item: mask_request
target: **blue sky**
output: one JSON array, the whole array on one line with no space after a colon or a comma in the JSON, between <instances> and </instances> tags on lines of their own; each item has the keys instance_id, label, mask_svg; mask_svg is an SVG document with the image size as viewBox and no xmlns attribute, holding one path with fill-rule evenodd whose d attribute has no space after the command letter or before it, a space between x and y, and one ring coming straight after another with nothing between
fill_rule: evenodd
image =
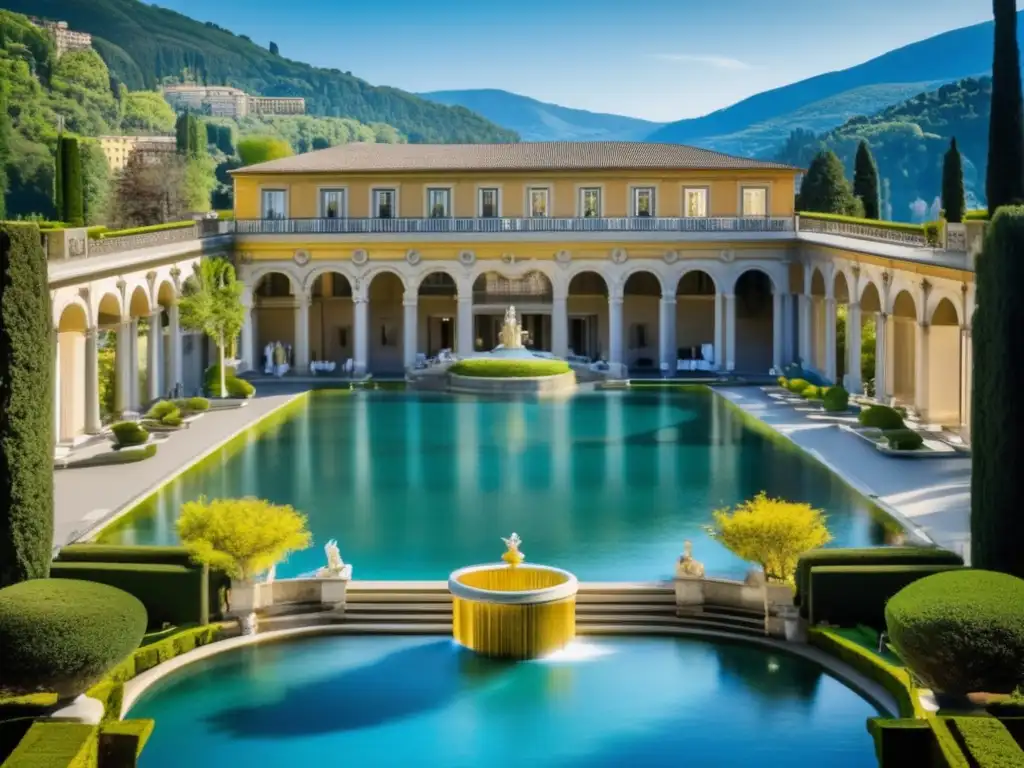
<instances>
[{"instance_id":1,"label":"blue sky","mask_svg":"<svg viewBox=\"0 0 1024 768\"><path fill-rule=\"evenodd\" d=\"M897 47L951 29L991 19L991 0L777 0L519 0L515 3L474 0L287 0L161 0L157 3L203 21L213 21L264 45L273 39L287 57L352 73L371 82L416 91L480 88L500 88L562 105L665 121L704 114L761 91L821 73L854 65Z\"/></svg>"}]
</instances>

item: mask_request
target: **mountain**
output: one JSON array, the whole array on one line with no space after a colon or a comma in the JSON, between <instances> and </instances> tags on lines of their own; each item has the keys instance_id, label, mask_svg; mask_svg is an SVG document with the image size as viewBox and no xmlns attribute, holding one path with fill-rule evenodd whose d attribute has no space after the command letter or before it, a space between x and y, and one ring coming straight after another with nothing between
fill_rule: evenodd
<instances>
[{"instance_id":1,"label":"mountain","mask_svg":"<svg viewBox=\"0 0 1024 768\"><path fill-rule=\"evenodd\" d=\"M71 29L92 33L95 46L114 76L133 90L152 89L165 82L181 81L185 76L204 83L233 85L255 94L305 97L309 114L353 118L364 123L388 123L415 142L493 143L518 140L514 132L500 127L462 107L447 107L394 88L373 86L350 73L314 67L273 54L267 50L210 22L203 24L176 12L130 0L0 0L0 6L21 13L67 21Z\"/></svg>"},{"instance_id":2,"label":"mountain","mask_svg":"<svg viewBox=\"0 0 1024 768\"><path fill-rule=\"evenodd\" d=\"M868 86L891 86L954 81L990 72L993 55L993 22L979 24L950 31L903 47L851 68L828 73L758 94L729 107L698 118L687 119L668 124L649 135L646 140L682 143L695 143L718 148L717 141L775 119L789 120L792 113ZM882 101L889 95L883 90L873 95L877 97L871 109L871 92L862 92L860 97L866 97L863 112L869 114L892 103ZM1018 14L1018 34L1024 34L1024 17Z\"/></svg>"},{"instance_id":3,"label":"mountain","mask_svg":"<svg viewBox=\"0 0 1024 768\"><path fill-rule=\"evenodd\" d=\"M642 140L662 124L636 118L569 108L540 101L503 90L502 89L438 91L418 94L424 98L446 105L464 107L503 127L516 131L524 141L581 141L590 140L619 141Z\"/></svg>"},{"instance_id":4,"label":"mountain","mask_svg":"<svg viewBox=\"0 0 1024 768\"><path fill-rule=\"evenodd\" d=\"M988 142L988 124L991 105L991 78L983 77L965 79L916 96L873 115L853 118L839 127L820 135L802 131L794 132L781 150L770 158L777 161L806 167L814 153L824 146L833 149L843 161L851 178L856 150L862 140L868 142L877 161L883 186L887 184L892 218L905 221L924 218L940 195L943 158L952 137L956 137L963 159L965 186L970 208L983 205Z\"/></svg>"}]
</instances>

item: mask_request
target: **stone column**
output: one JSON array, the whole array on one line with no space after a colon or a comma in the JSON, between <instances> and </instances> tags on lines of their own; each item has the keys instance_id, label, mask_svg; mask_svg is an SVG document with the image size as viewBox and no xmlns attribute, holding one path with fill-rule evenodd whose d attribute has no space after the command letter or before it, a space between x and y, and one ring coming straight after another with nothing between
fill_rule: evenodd
<instances>
[{"instance_id":1,"label":"stone column","mask_svg":"<svg viewBox=\"0 0 1024 768\"><path fill-rule=\"evenodd\" d=\"M472 289L467 289L465 294L459 293L457 302L456 355L461 358L473 356L474 348L473 305Z\"/></svg>"},{"instance_id":2,"label":"stone column","mask_svg":"<svg viewBox=\"0 0 1024 768\"><path fill-rule=\"evenodd\" d=\"M861 394L863 389L861 363L862 329L862 317L859 303L852 303L848 306L846 335L847 351L847 371L849 392L853 394Z\"/></svg>"},{"instance_id":3,"label":"stone column","mask_svg":"<svg viewBox=\"0 0 1024 768\"><path fill-rule=\"evenodd\" d=\"M798 327L799 326L798 355L802 367L806 369L813 366L812 333L812 310L813 306L810 295L800 293L799 298Z\"/></svg>"},{"instance_id":4,"label":"stone column","mask_svg":"<svg viewBox=\"0 0 1024 768\"><path fill-rule=\"evenodd\" d=\"M403 361L405 369L409 370L415 367L416 356L418 349L418 293L410 293L404 294L403 305Z\"/></svg>"},{"instance_id":5,"label":"stone column","mask_svg":"<svg viewBox=\"0 0 1024 768\"><path fill-rule=\"evenodd\" d=\"M888 314L879 311L876 316L875 380L875 398L879 403L888 404L888 373L886 364L887 348Z\"/></svg>"},{"instance_id":6,"label":"stone column","mask_svg":"<svg viewBox=\"0 0 1024 768\"><path fill-rule=\"evenodd\" d=\"M777 372L781 372L783 361L784 327L783 294L776 292L773 295L773 366Z\"/></svg>"},{"instance_id":7,"label":"stone column","mask_svg":"<svg viewBox=\"0 0 1024 768\"><path fill-rule=\"evenodd\" d=\"M552 353L557 357L564 358L568 356L569 352L567 300L567 295L555 295L552 299Z\"/></svg>"},{"instance_id":8,"label":"stone column","mask_svg":"<svg viewBox=\"0 0 1024 768\"><path fill-rule=\"evenodd\" d=\"M239 372L251 370L255 367L254 360L254 334L253 329L252 306L243 302L244 313L243 316L243 321L240 333L238 356L240 360L239 365Z\"/></svg>"},{"instance_id":9,"label":"stone column","mask_svg":"<svg viewBox=\"0 0 1024 768\"><path fill-rule=\"evenodd\" d=\"M166 388L174 391L180 383L183 387L183 340L180 322L180 311L176 302L168 307L169 354L170 358L167 365Z\"/></svg>"},{"instance_id":10,"label":"stone column","mask_svg":"<svg viewBox=\"0 0 1024 768\"><path fill-rule=\"evenodd\" d=\"M831 297L827 297L824 302L825 316L825 377L832 382L836 382L837 376L837 329L836 300Z\"/></svg>"},{"instance_id":11,"label":"stone column","mask_svg":"<svg viewBox=\"0 0 1024 768\"><path fill-rule=\"evenodd\" d=\"M609 365L615 365L624 366L622 332L623 334L623 296L609 296Z\"/></svg>"},{"instance_id":12,"label":"stone column","mask_svg":"<svg viewBox=\"0 0 1024 768\"><path fill-rule=\"evenodd\" d=\"M60 443L62 435L61 422L61 361L60 332L55 328L52 332L53 346L53 423L54 446Z\"/></svg>"},{"instance_id":13,"label":"stone column","mask_svg":"<svg viewBox=\"0 0 1024 768\"><path fill-rule=\"evenodd\" d=\"M915 404L918 414L922 421L927 420L930 407L929 400L929 389L930 367L929 360L930 326L927 322L917 323L916 330L915 353Z\"/></svg>"},{"instance_id":14,"label":"stone column","mask_svg":"<svg viewBox=\"0 0 1024 768\"><path fill-rule=\"evenodd\" d=\"M722 369L726 355L723 324L723 314L724 308L723 293L716 291L714 306L714 367L717 371Z\"/></svg>"},{"instance_id":15,"label":"stone column","mask_svg":"<svg viewBox=\"0 0 1024 768\"><path fill-rule=\"evenodd\" d=\"M102 428L100 412L99 391L98 346L98 329L94 327L86 329L85 338L85 430L86 434L99 434Z\"/></svg>"},{"instance_id":16,"label":"stone column","mask_svg":"<svg viewBox=\"0 0 1024 768\"><path fill-rule=\"evenodd\" d=\"M138 321L135 317L130 320L129 342L130 346L129 361L129 410L138 412L141 406L141 402L139 378Z\"/></svg>"},{"instance_id":17,"label":"stone column","mask_svg":"<svg viewBox=\"0 0 1024 768\"><path fill-rule=\"evenodd\" d=\"M161 398L161 381L162 335L162 310L159 308L148 317L149 325L147 347L147 383L148 387L147 396L148 401L155 401Z\"/></svg>"},{"instance_id":18,"label":"stone column","mask_svg":"<svg viewBox=\"0 0 1024 768\"><path fill-rule=\"evenodd\" d=\"M670 375L674 375L677 362L676 333L676 322L677 300L675 294L670 295L663 295L660 302L659 329L659 341L661 353L661 363L666 366Z\"/></svg>"},{"instance_id":19,"label":"stone column","mask_svg":"<svg viewBox=\"0 0 1024 768\"><path fill-rule=\"evenodd\" d=\"M962 435L965 442L970 442L973 389L973 345L972 330L970 326L966 326L961 329L962 338L961 345L961 365L963 369L961 401L961 425Z\"/></svg>"},{"instance_id":20,"label":"stone column","mask_svg":"<svg viewBox=\"0 0 1024 768\"><path fill-rule=\"evenodd\" d=\"M114 409L119 416L131 408L131 388L130 384L131 358L131 351L132 347L130 338L131 330L131 321L123 320L119 325L117 331L115 357L115 400Z\"/></svg>"},{"instance_id":21,"label":"stone column","mask_svg":"<svg viewBox=\"0 0 1024 768\"><path fill-rule=\"evenodd\" d=\"M726 371L734 371L736 366L736 324L735 295L731 293L724 295L725 303L725 321Z\"/></svg>"},{"instance_id":22,"label":"stone column","mask_svg":"<svg viewBox=\"0 0 1024 768\"><path fill-rule=\"evenodd\" d=\"M310 297L303 293L297 297L298 303L296 308L295 323L295 333L294 364L297 373L304 375L309 373L310 356L309 341L309 321Z\"/></svg>"},{"instance_id":23,"label":"stone column","mask_svg":"<svg viewBox=\"0 0 1024 768\"><path fill-rule=\"evenodd\" d=\"M782 332L783 336L782 347L782 364L785 365L793 361L793 341L794 335L793 322L793 294L786 292L782 294Z\"/></svg>"},{"instance_id":24,"label":"stone column","mask_svg":"<svg viewBox=\"0 0 1024 768\"><path fill-rule=\"evenodd\" d=\"M363 295L353 295L354 321L354 373L358 376L363 376L367 373L368 365L369 325L369 314L368 297Z\"/></svg>"}]
</instances>

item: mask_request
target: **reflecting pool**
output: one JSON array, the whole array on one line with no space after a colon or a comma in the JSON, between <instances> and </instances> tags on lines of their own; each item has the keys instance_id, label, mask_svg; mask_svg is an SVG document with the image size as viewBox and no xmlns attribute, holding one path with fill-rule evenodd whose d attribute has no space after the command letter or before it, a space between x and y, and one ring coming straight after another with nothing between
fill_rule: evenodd
<instances>
[{"instance_id":1,"label":"reflecting pool","mask_svg":"<svg viewBox=\"0 0 1024 768\"><path fill-rule=\"evenodd\" d=\"M443 579L457 567L497 558L504 549L499 537L518 531L528 560L564 567L584 581L661 579L669 577L686 538L711 575L741 577L748 567L703 532L714 509L747 499L760 491L824 508L837 546L882 544L885 536L872 504L785 440L752 426L743 412L706 390L648 390L580 394L563 400L502 400L400 392L318 392L269 429L255 428L237 445L219 452L172 483L100 536L105 543L175 544L175 520L182 502L200 497L254 496L292 505L308 515L315 545L277 568L278 577L306 573L324 564L323 543L334 537L357 579Z\"/></svg>"},{"instance_id":2,"label":"reflecting pool","mask_svg":"<svg viewBox=\"0 0 1024 768\"><path fill-rule=\"evenodd\" d=\"M723 768L826 765L830 768L866 768L877 765L865 718L879 714L875 707L810 661L745 645L684 639L585 639L549 659L515 664L484 659L438 638L336 636L252 646L195 663L151 688L131 710L131 718L156 718L157 726L140 759L141 768L219 768L226 765L282 767L330 764L462 768L519 766L573 768L691 766Z\"/></svg>"}]
</instances>

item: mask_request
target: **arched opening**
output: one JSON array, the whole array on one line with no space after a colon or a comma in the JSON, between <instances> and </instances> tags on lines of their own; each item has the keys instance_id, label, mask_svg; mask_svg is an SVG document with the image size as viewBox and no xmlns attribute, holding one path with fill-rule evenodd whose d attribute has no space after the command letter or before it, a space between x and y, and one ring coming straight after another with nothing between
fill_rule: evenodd
<instances>
[{"instance_id":1,"label":"arched opening","mask_svg":"<svg viewBox=\"0 0 1024 768\"><path fill-rule=\"evenodd\" d=\"M608 316L608 287L606 281L598 272L585 271L577 274L572 278L568 286L567 309L569 328L569 354L583 360L607 359L609 333Z\"/></svg>"},{"instance_id":2,"label":"arched opening","mask_svg":"<svg viewBox=\"0 0 1024 768\"><path fill-rule=\"evenodd\" d=\"M127 404L129 410L137 411L141 409L146 397L147 368L149 328L150 300L143 286L137 286L132 292L128 306L132 331L128 344L128 354L132 373L127 378L130 387Z\"/></svg>"},{"instance_id":3,"label":"arched opening","mask_svg":"<svg viewBox=\"0 0 1024 768\"><path fill-rule=\"evenodd\" d=\"M171 334L169 309L176 303L176 295L174 285L165 279L156 289L156 308L160 313L153 318L158 322L158 338L157 357L147 356L148 362L147 369L153 367L152 375L155 376L155 383L150 379L150 394L164 395L172 393L176 384L185 382L178 382L173 363L174 343ZM237 357L237 350L232 350L231 357Z\"/></svg>"},{"instance_id":4,"label":"arched opening","mask_svg":"<svg viewBox=\"0 0 1024 768\"><path fill-rule=\"evenodd\" d=\"M884 399L884 393L879 393L876 386L878 361L876 360L878 316L882 309L880 294L874 283L868 281L860 297L861 321L861 348L860 353L861 377L864 393L870 397L876 397L880 400Z\"/></svg>"},{"instance_id":5,"label":"arched opening","mask_svg":"<svg viewBox=\"0 0 1024 768\"><path fill-rule=\"evenodd\" d=\"M737 371L765 373L772 367L774 336L773 284L769 275L758 269L750 269L740 275L735 284L735 329L736 347L734 360Z\"/></svg>"},{"instance_id":6,"label":"arched opening","mask_svg":"<svg viewBox=\"0 0 1024 768\"><path fill-rule=\"evenodd\" d=\"M375 374L398 374L404 372L403 357L403 310L404 286L401 278L393 272L385 271L373 276L368 288L369 303L368 352L368 369Z\"/></svg>"},{"instance_id":7,"label":"arched opening","mask_svg":"<svg viewBox=\"0 0 1024 768\"><path fill-rule=\"evenodd\" d=\"M897 403L904 405L914 405L916 389L916 363L917 351L916 347L917 313L915 302L910 293L905 290L898 294L893 305L891 334L892 364L891 392Z\"/></svg>"},{"instance_id":8,"label":"arched opening","mask_svg":"<svg viewBox=\"0 0 1024 768\"><path fill-rule=\"evenodd\" d=\"M350 280L343 274L336 272L326 272L317 276L312 284L308 334L310 349L310 361L315 362L320 361L335 362L335 371L343 371L346 361L354 357L354 341L353 337L354 315L353 292Z\"/></svg>"},{"instance_id":9,"label":"arched opening","mask_svg":"<svg viewBox=\"0 0 1024 768\"><path fill-rule=\"evenodd\" d=\"M474 347L475 351L488 351L496 346L506 310L509 306L515 306L519 322L526 333L523 343L530 349L551 351L551 313L553 292L551 283L546 275L538 271L532 271L519 276L507 277L497 272L488 272L478 277L473 285Z\"/></svg>"},{"instance_id":10,"label":"arched opening","mask_svg":"<svg viewBox=\"0 0 1024 768\"><path fill-rule=\"evenodd\" d=\"M636 271L628 277L623 287L624 351L624 361L629 370L639 373L657 371L660 364L660 305L662 294L661 284L655 274L645 271Z\"/></svg>"},{"instance_id":11,"label":"arched opening","mask_svg":"<svg viewBox=\"0 0 1024 768\"><path fill-rule=\"evenodd\" d=\"M294 367L294 347L296 340L297 287L288 275L280 272L268 272L259 278L253 290L253 306L252 315L257 355L260 361L260 366L267 374L273 370L274 360L274 349L279 342L282 346L285 361L290 367Z\"/></svg>"},{"instance_id":12,"label":"arched opening","mask_svg":"<svg viewBox=\"0 0 1024 768\"><path fill-rule=\"evenodd\" d=\"M811 325L810 330L810 358L809 363L812 368L824 372L826 365L826 288L824 277L821 271L816 267L812 270L810 308Z\"/></svg>"},{"instance_id":13,"label":"arched opening","mask_svg":"<svg viewBox=\"0 0 1024 768\"><path fill-rule=\"evenodd\" d=\"M418 286L417 308L417 338L416 351L428 357L436 357L443 349L454 353L458 343L457 334L458 290L454 280L447 272L439 271L425 275Z\"/></svg>"},{"instance_id":14,"label":"arched opening","mask_svg":"<svg viewBox=\"0 0 1024 768\"><path fill-rule=\"evenodd\" d=\"M105 423L112 420L127 402L118 396L118 383L117 370L119 363L117 355L118 351L118 333L121 323L122 313L120 300L116 294L108 293L99 298L96 322L97 329L99 406L101 421Z\"/></svg>"},{"instance_id":15,"label":"arched opening","mask_svg":"<svg viewBox=\"0 0 1024 768\"><path fill-rule=\"evenodd\" d=\"M57 437L59 442L70 442L85 432L85 333L88 326L88 320L85 310L76 302L65 307L61 314L57 328L56 370L58 379L57 384L56 422Z\"/></svg>"},{"instance_id":16,"label":"arched opening","mask_svg":"<svg viewBox=\"0 0 1024 768\"><path fill-rule=\"evenodd\" d=\"M833 292L835 303L836 367L834 381L841 383L852 368L851 350L849 343L851 336L848 325L849 317L850 291L846 275L838 269L834 275Z\"/></svg>"},{"instance_id":17,"label":"arched opening","mask_svg":"<svg viewBox=\"0 0 1024 768\"><path fill-rule=\"evenodd\" d=\"M717 287L713 278L705 271L696 270L685 273L676 286L676 324L677 370L690 371L717 369L720 351L714 345L716 323L715 312Z\"/></svg>"},{"instance_id":18,"label":"arched opening","mask_svg":"<svg viewBox=\"0 0 1024 768\"><path fill-rule=\"evenodd\" d=\"M961 409L962 397L962 375L952 375L954 371L961 372L964 366L960 320L956 307L950 299L943 297L937 304L930 319L927 370L928 381L927 394L927 403L917 405L928 414L929 421L957 428L963 421Z\"/></svg>"}]
</instances>

